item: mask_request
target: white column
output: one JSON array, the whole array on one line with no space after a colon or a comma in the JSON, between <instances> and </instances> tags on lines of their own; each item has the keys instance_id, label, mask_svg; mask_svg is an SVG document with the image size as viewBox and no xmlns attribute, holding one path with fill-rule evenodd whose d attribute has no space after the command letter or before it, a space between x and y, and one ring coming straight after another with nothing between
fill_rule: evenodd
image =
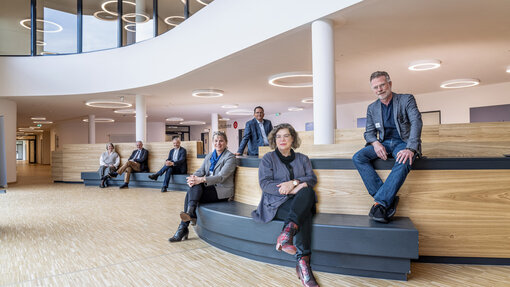
<instances>
[{"instance_id":1,"label":"white column","mask_svg":"<svg viewBox=\"0 0 510 287\"><path fill-rule=\"evenodd\" d=\"M211 146L210 152L211 150L212 152L214 148L214 144L213 137L214 132L219 131L219 124L218 117L219 119L218 113L212 113L211 116L211 130L209 134L209 138Z\"/></svg>"},{"instance_id":2,"label":"white column","mask_svg":"<svg viewBox=\"0 0 510 287\"><path fill-rule=\"evenodd\" d=\"M314 126L314 144L335 144L336 115L335 67L334 48L334 29L332 20L317 20L312 23L312 53L313 75Z\"/></svg>"},{"instance_id":3,"label":"white column","mask_svg":"<svg viewBox=\"0 0 510 287\"><path fill-rule=\"evenodd\" d=\"M0 193L5 193L5 189L7 186L7 166L5 148L4 124L4 117L0 115Z\"/></svg>"},{"instance_id":4,"label":"white column","mask_svg":"<svg viewBox=\"0 0 510 287\"><path fill-rule=\"evenodd\" d=\"M89 123L88 121L89 126L88 133L88 143L90 144L94 144L96 143L95 136L96 135L95 128L95 116L94 114L90 114L88 117Z\"/></svg>"},{"instance_id":5,"label":"white column","mask_svg":"<svg viewBox=\"0 0 510 287\"><path fill-rule=\"evenodd\" d=\"M146 105L145 96L143 95L136 95L136 140L139 141L146 142Z\"/></svg>"}]
</instances>

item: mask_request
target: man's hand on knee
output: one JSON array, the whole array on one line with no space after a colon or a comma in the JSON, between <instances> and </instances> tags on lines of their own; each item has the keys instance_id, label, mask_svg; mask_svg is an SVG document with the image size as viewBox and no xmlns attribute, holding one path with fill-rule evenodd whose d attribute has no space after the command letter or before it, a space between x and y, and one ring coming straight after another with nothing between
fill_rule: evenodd
<instances>
[{"instance_id":1,"label":"man's hand on knee","mask_svg":"<svg viewBox=\"0 0 510 287\"><path fill-rule=\"evenodd\" d=\"M374 141L376 142L371 143L374 148L374 150L378 157L384 160L387 160L387 153L385 147L378 141Z\"/></svg>"},{"instance_id":2,"label":"man's hand on knee","mask_svg":"<svg viewBox=\"0 0 510 287\"><path fill-rule=\"evenodd\" d=\"M412 161L414 156L414 152L408 149L403 149L397 153L397 157L396 160L398 163L402 163L405 164L408 159L409 161L409 165L412 165Z\"/></svg>"}]
</instances>

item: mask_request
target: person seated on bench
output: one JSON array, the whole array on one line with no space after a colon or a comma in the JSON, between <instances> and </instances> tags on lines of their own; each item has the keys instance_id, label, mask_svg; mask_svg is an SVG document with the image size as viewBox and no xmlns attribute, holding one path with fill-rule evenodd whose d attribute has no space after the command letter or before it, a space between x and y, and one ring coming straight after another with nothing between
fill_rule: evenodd
<instances>
[{"instance_id":1,"label":"person seated on bench","mask_svg":"<svg viewBox=\"0 0 510 287\"><path fill-rule=\"evenodd\" d=\"M149 175L148 177L153 180L157 180L158 177L165 174L163 185L160 192L166 192L169 184L170 178L172 174L183 174L187 173L187 152L185 148L181 147L181 141L177 136L172 140L174 148L170 150L169 154L164 166L156 173Z\"/></svg>"},{"instance_id":2,"label":"person seated on bench","mask_svg":"<svg viewBox=\"0 0 510 287\"><path fill-rule=\"evenodd\" d=\"M116 171L120 164L120 157L116 151L115 153L115 148L112 142L106 145L106 151L101 154L100 159L100 166L98 172L100 176L101 181L100 186L102 188L106 187L108 176L110 172Z\"/></svg>"},{"instance_id":3,"label":"person seated on bench","mask_svg":"<svg viewBox=\"0 0 510 287\"><path fill-rule=\"evenodd\" d=\"M124 188L128 188L130 177L131 172L149 172L148 163L148 154L149 154L148 150L144 149L142 141L136 141L136 148L132 153L127 162L124 164L115 172L110 173L110 177L115 177L120 174L126 172L124 179L124 184L119 187L120 189Z\"/></svg>"},{"instance_id":4,"label":"person seated on bench","mask_svg":"<svg viewBox=\"0 0 510 287\"><path fill-rule=\"evenodd\" d=\"M189 188L184 201L184 211L180 213L181 222L175 234L168 241L175 242L187 239L189 233L188 224L196 225L196 210L198 203L225 201L234 197L234 174L236 167L236 158L234 154L227 149L228 140L224 132L218 131L213 134L214 152L207 154L200 168L193 174L186 178Z\"/></svg>"},{"instance_id":5,"label":"person seated on bench","mask_svg":"<svg viewBox=\"0 0 510 287\"><path fill-rule=\"evenodd\" d=\"M412 164L421 151L421 142L422 120L414 96L410 94L397 94L392 92L392 82L387 72L379 71L372 73L370 83L372 90L378 99L368 106L364 137L366 141L366 146L355 154L352 159L369 193L373 197L375 202L368 215L375 221L386 223L394 216L399 199L396 195L411 169ZM371 161L378 158L386 161L389 154L395 158L395 163L389 175L384 183L374 169Z\"/></svg>"},{"instance_id":6,"label":"person seated on bench","mask_svg":"<svg viewBox=\"0 0 510 287\"><path fill-rule=\"evenodd\" d=\"M259 166L259 183L263 193L259 204L256 210L252 212L253 219L258 222L267 223L274 219L284 220L283 232L277 237L276 249L295 256L297 260L296 270L301 281L304 286L318 286L310 267L311 245L312 218L315 213L316 195L313 189L317 182L317 178L313 171L311 162L306 155L293 151L300 146L300 139L294 128L289 124L285 123L276 126L268 136L270 147L275 151L264 154Z\"/></svg>"}]
</instances>

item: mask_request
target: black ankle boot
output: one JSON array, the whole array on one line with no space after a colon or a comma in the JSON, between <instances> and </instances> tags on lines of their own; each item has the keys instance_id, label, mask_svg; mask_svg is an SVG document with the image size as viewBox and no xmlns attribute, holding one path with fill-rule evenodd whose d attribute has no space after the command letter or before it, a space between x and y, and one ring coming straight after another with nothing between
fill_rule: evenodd
<instances>
[{"instance_id":1,"label":"black ankle boot","mask_svg":"<svg viewBox=\"0 0 510 287\"><path fill-rule=\"evenodd\" d=\"M191 225L194 226L196 225L196 215L195 210L196 212L196 206L192 205L189 205L187 210L186 212L182 212L180 213L180 217L183 222L190 222L191 220Z\"/></svg>"},{"instance_id":2,"label":"black ankle boot","mask_svg":"<svg viewBox=\"0 0 510 287\"><path fill-rule=\"evenodd\" d=\"M181 223L178 228L176 232L173 237L169 238L169 241L172 242L176 242L188 239L189 231L187 224L183 223Z\"/></svg>"}]
</instances>

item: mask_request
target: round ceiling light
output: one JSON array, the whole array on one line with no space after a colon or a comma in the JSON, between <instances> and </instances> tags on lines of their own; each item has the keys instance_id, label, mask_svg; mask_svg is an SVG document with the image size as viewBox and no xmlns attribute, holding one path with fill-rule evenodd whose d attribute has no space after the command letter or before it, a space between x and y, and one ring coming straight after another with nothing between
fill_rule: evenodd
<instances>
[{"instance_id":1,"label":"round ceiling light","mask_svg":"<svg viewBox=\"0 0 510 287\"><path fill-rule=\"evenodd\" d=\"M115 122L115 120L111 118L95 118L95 123L111 123ZM87 118L82 119L83 122L89 122L89 119Z\"/></svg>"},{"instance_id":2,"label":"round ceiling light","mask_svg":"<svg viewBox=\"0 0 510 287\"><path fill-rule=\"evenodd\" d=\"M177 26L182 23L185 19L183 16L170 16L166 18L165 17L164 22L167 24L171 26Z\"/></svg>"},{"instance_id":3,"label":"round ceiling light","mask_svg":"<svg viewBox=\"0 0 510 287\"><path fill-rule=\"evenodd\" d=\"M133 32L136 33L136 24L132 23L128 23L130 24L126 24L124 27L125 30L129 32ZM134 27L134 29L132 28L130 27Z\"/></svg>"},{"instance_id":4,"label":"round ceiling light","mask_svg":"<svg viewBox=\"0 0 510 287\"><path fill-rule=\"evenodd\" d=\"M112 15L111 13L101 10L96 12L92 15L96 18L100 20L107 21L113 21L117 20L117 15Z\"/></svg>"},{"instance_id":5,"label":"round ceiling light","mask_svg":"<svg viewBox=\"0 0 510 287\"><path fill-rule=\"evenodd\" d=\"M208 1L200 0L196 0L197 2L205 6L206 6L212 2L214 0L206 0Z\"/></svg>"},{"instance_id":6,"label":"round ceiling light","mask_svg":"<svg viewBox=\"0 0 510 287\"><path fill-rule=\"evenodd\" d=\"M47 119L44 117L31 117L31 120L35 120L33 121L38 120L39 120L43 121Z\"/></svg>"},{"instance_id":7,"label":"round ceiling light","mask_svg":"<svg viewBox=\"0 0 510 287\"><path fill-rule=\"evenodd\" d=\"M150 17L146 15L139 13L127 13L121 17L125 22L134 24L139 23L145 23L149 21L150 19ZM143 16L144 20L140 21L137 21L137 17L138 18ZM128 19L130 18L134 18L134 21Z\"/></svg>"},{"instance_id":8,"label":"round ceiling light","mask_svg":"<svg viewBox=\"0 0 510 287\"><path fill-rule=\"evenodd\" d=\"M114 113L121 114L136 114L136 110L132 108L128 109L120 109L114 110Z\"/></svg>"},{"instance_id":9,"label":"round ceiling light","mask_svg":"<svg viewBox=\"0 0 510 287\"><path fill-rule=\"evenodd\" d=\"M125 102L114 100L90 100L85 103L87 106L101 108L125 108L132 107L132 104Z\"/></svg>"},{"instance_id":10,"label":"round ceiling light","mask_svg":"<svg viewBox=\"0 0 510 287\"><path fill-rule=\"evenodd\" d=\"M301 111L304 109L301 107L297 107L293 106L295 107L290 107L289 106L288 111L296 112L297 111Z\"/></svg>"},{"instance_id":11,"label":"round ceiling light","mask_svg":"<svg viewBox=\"0 0 510 287\"><path fill-rule=\"evenodd\" d=\"M297 88L312 87L313 85L312 78L313 80L313 75L309 72L305 72L292 72L284 73L273 75L268 78L268 83L273 86L291 88Z\"/></svg>"},{"instance_id":12,"label":"round ceiling light","mask_svg":"<svg viewBox=\"0 0 510 287\"><path fill-rule=\"evenodd\" d=\"M311 104L313 104L313 97L308 97L310 98L305 98L301 100L302 103Z\"/></svg>"},{"instance_id":13,"label":"round ceiling light","mask_svg":"<svg viewBox=\"0 0 510 287\"><path fill-rule=\"evenodd\" d=\"M36 29L37 32L53 33L57 33L63 30L63 27L60 25L54 22L47 20L40 19L36 19L37 22L47 23L47 24L55 26L53 30ZM31 26L29 26L28 27L27 22L30 23L31 19L24 19L19 22L21 26L22 26L27 29L31 30Z\"/></svg>"},{"instance_id":14,"label":"round ceiling light","mask_svg":"<svg viewBox=\"0 0 510 287\"><path fill-rule=\"evenodd\" d=\"M440 87L443 88L463 88L470 87L474 86L479 85L480 81L477 79L456 79L447 81L441 83Z\"/></svg>"},{"instance_id":15,"label":"round ceiling light","mask_svg":"<svg viewBox=\"0 0 510 287\"><path fill-rule=\"evenodd\" d=\"M107 1L102 4L101 7L103 11L114 16L118 16L119 15L115 12L109 11L106 7L107 5L115 3L116 4L117 4L117 0L109 0L111 1ZM136 3L131 2L127 1L122 1L123 4L128 4L134 6L136 6Z\"/></svg>"},{"instance_id":16,"label":"round ceiling light","mask_svg":"<svg viewBox=\"0 0 510 287\"><path fill-rule=\"evenodd\" d=\"M227 110L226 114L231 115L253 115L253 111L252 110L242 109L236 109L228 111Z\"/></svg>"},{"instance_id":17,"label":"round ceiling light","mask_svg":"<svg viewBox=\"0 0 510 287\"><path fill-rule=\"evenodd\" d=\"M170 121L170 122L174 121L175 122L179 122L184 121L184 119L180 117L169 117L171 118L167 118L166 121Z\"/></svg>"},{"instance_id":18,"label":"round ceiling light","mask_svg":"<svg viewBox=\"0 0 510 287\"><path fill-rule=\"evenodd\" d=\"M47 45L47 43L43 41L37 40L36 43L37 46L43 46Z\"/></svg>"},{"instance_id":19,"label":"round ceiling light","mask_svg":"<svg viewBox=\"0 0 510 287\"><path fill-rule=\"evenodd\" d=\"M226 105L222 105L221 108L230 109L234 109L238 108L239 105L237 104L224 104Z\"/></svg>"},{"instance_id":20,"label":"round ceiling light","mask_svg":"<svg viewBox=\"0 0 510 287\"><path fill-rule=\"evenodd\" d=\"M206 124L206 122L202 121L183 121L178 124L183 125L202 125Z\"/></svg>"},{"instance_id":21,"label":"round ceiling light","mask_svg":"<svg viewBox=\"0 0 510 287\"><path fill-rule=\"evenodd\" d=\"M436 69L440 67L441 65L441 61L436 59L433 59L429 60L424 60L414 61L410 63L409 62L408 68L409 70L416 71L422 71Z\"/></svg>"},{"instance_id":22,"label":"round ceiling light","mask_svg":"<svg viewBox=\"0 0 510 287\"><path fill-rule=\"evenodd\" d=\"M211 98L220 97L224 95L224 91L223 90L215 89L197 89L199 90L195 90L192 92L192 96L196 97L205 98Z\"/></svg>"},{"instance_id":23,"label":"round ceiling light","mask_svg":"<svg viewBox=\"0 0 510 287\"><path fill-rule=\"evenodd\" d=\"M33 123L38 124L51 124L54 122L50 121L33 121Z\"/></svg>"}]
</instances>

